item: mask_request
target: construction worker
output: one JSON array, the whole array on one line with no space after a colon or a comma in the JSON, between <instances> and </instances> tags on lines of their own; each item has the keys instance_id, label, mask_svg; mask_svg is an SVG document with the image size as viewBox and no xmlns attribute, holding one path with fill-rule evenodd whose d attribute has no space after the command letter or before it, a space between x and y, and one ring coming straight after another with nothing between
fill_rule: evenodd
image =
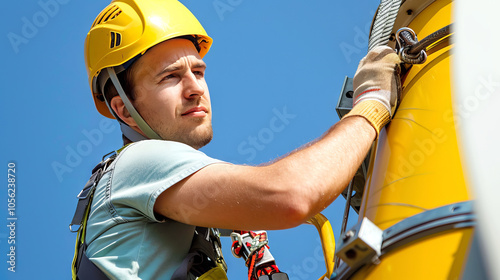
<instances>
[{"instance_id":1,"label":"construction worker","mask_svg":"<svg viewBox=\"0 0 500 280\"><path fill-rule=\"evenodd\" d=\"M225 279L225 274L217 264L194 271L192 266L183 267L192 246L196 227L249 230L256 229L284 229L298 226L327 207L344 189L361 163L381 128L388 123L395 108L398 85L395 73L398 63L397 55L389 48L375 48L361 63L355 78L354 109L325 133L321 138L277 161L259 167L230 164L210 157L197 150L210 142L212 138L210 94L205 79L206 64L202 59L211 47L212 40L191 12L176 0L114 0L95 20L85 42L85 56L91 89L97 109L102 115L119 120L126 146L118 150L112 161L100 165L99 180L91 179L96 185L87 220L84 255L109 279L169 279L181 269L185 279Z\"/></svg>"}]
</instances>

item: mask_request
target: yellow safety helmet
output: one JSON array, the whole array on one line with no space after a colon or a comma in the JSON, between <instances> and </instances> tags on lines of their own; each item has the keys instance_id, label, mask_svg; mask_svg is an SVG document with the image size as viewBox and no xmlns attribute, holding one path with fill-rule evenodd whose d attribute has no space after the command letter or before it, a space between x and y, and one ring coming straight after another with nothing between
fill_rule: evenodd
<instances>
[{"instance_id":1,"label":"yellow safety helmet","mask_svg":"<svg viewBox=\"0 0 500 280\"><path fill-rule=\"evenodd\" d=\"M157 44L169 39L187 35L192 35L196 37L200 46L199 54L202 58L208 51L212 43L212 39L207 35L205 30L193 14L182 4L176 0L113 0L95 19L85 41L85 60L91 89L97 110L103 115L109 118L115 118L108 108L104 99L104 95L101 88L107 79L99 81L98 77L105 68L120 66L146 51Z\"/></svg>"}]
</instances>

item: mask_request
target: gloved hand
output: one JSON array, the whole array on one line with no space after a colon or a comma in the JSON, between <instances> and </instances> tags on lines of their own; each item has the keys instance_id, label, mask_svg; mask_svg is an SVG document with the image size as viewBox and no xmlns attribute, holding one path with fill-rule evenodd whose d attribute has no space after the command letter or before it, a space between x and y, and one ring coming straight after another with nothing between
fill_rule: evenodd
<instances>
[{"instance_id":1,"label":"gloved hand","mask_svg":"<svg viewBox=\"0 0 500 280\"><path fill-rule=\"evenodd\" d=\"M395 109L400 98L401 88L399 75L401 70L399 65L401 61L395 51L386 46L379 46L370 51L360 62L353 81L354 94L353 95L353 109L343 118L356 115L366 118L376 130L378 135L380 129L388 123L395 112Z\"/></svg>"}]
</instances>

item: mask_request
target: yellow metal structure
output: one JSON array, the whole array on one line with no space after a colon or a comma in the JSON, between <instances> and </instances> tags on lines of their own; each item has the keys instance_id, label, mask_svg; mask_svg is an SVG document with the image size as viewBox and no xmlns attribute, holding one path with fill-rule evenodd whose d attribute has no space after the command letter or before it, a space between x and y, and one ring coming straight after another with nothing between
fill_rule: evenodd
<instances>
[{"instance_id":1,"label":"yellow metal structure","mask_svg":"<svg viewBox=\"0 0 500 280\"><path fill-rule=\"evenodd\" d=\"M453 45L448 40L427 48L428 59L424 64L412 66L403 81L403 97L399 108L392 121L386 129L381 131L380 136L373 150L359 218L366 217L383 230L413 215L448 204L471 200L471 196L466 187L458 147L452 108L453 91L450 79L450 63ZM383 255L379 264L366 266L352 276L351 279L456 279L460 277L473 232L473 228L463 228L433 234L414 241ZM415 31L419 39L423 38L452 22L452 0L439 0L425 5L407 26Z\"/></svg>"},{"instance_id":2,"label":"yellow metal structure","mask_svg":"<svg viewBox=\"0 0 500 280\"><path fill-rule=\"evenodd\" d=\"M333 231L331 225L329 221L325 216L318 212L315 216L308 220L308 222L316 227L320 236L323 251L325 262L327 272L318 279L321 280L326 278L329 279L333 272L335 263L334 260L335 247L335 243Z\"/></svg>"}]
</instances>

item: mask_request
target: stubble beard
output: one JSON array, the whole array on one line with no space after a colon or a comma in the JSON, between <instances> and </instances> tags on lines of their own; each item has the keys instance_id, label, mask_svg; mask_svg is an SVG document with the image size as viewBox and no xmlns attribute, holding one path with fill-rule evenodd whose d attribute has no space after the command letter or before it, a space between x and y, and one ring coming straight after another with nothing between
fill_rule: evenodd
<instances>
[{"instance_id":1,"label":"stubble beard","mask_svg":"<svg viewBox=\"0 0 500 280\"><path fill-rule=\"evenodd\" d=\"M180 142L190 146L195 149L199 149L205 146L212 140L213 136L212 121L210 112L205 118L194 118L182 121L179 123L172 124L161 119L155 118L148 110L144 114L143 118L156 133L164 140ZM179 122L178 118L175 122Z\"/></svg>"},{"instance_id":2,"label":"stubble beard","mask_svg":"<svg viewBox=\"0 0 500 280\"><path fill-rule=\"evenodd\" d=\"M157 126L162 128L157 132L162 139L167 140L180 142L190 146L195 149L199 149L210 143L213 138L213 131L212 127L211 120L204 120L208 123L203 124L203 123L193 128L191 127L180 127L173 129L169 128L167 123L162 123ZM197 120L193 120L194 122L199 121ZM203 120L199 120L201 123Z\"/></svg>"}]
</instances>

